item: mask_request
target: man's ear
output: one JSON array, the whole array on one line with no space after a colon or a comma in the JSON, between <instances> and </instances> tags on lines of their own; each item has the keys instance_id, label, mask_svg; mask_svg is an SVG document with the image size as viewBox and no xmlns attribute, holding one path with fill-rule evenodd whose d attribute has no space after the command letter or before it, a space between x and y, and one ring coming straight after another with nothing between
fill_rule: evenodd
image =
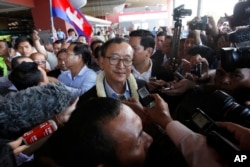
<instances>
[{"instance_id":1,"label":"man's ear","mask_svg":"<svg viewBox=\"0 0 250 167\"><path fill-rule=\"evenodd\" d=\"M147 51L150 58L152 56L154 49L150 47L146 48Z\"/></svg>"}]
</instances>

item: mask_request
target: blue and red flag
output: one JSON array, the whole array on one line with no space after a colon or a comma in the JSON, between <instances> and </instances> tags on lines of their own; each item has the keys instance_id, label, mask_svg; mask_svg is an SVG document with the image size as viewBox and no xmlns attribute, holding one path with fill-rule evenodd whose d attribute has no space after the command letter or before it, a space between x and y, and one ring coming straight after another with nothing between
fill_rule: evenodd
<instances>
[{"instance_id":1,"label":"blue and red flag","mask_svg":"<svg viewBox=\"0 0 250 167\"><path fill-rule=\"evenodd\" d=\"M52 16L60 18L65 21L72 25L75 29L77 31L78 35L83 35L87 37L88 39L90 38L93 31L92 25L87 21L85 17L79 9L75 9L68 0L52 0Z\"/></svg>"}]
</instances>

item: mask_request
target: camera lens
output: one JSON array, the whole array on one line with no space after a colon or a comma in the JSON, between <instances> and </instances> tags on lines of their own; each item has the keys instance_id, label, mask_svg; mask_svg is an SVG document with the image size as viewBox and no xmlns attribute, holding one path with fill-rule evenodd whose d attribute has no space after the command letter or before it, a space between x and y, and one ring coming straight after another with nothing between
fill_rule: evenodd
<instances>
[{"instance_id":1,"label":"camera lens","mask_svg":"<svg viewBox=\"0 0 250 167\"><path fill-rule=\"evenodd\" d=\"M250 127L250 110L248 107L244 106L241 105L236 102L235 101L233 97L224 92L220 90L216 90L209 96L203 104L201 108L210 116L215 120L218 121L229 121L234 122L247 127Z\"/></svg>"}]
</instances>

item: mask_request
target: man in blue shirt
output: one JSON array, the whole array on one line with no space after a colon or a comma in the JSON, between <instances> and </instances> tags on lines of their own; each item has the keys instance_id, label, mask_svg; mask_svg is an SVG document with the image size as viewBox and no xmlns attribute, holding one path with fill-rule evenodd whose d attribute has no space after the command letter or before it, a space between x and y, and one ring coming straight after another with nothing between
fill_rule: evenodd
<instances>
[{"instance_id":1,"label":"man in blue shirt","mask_svg":"<svg viewBox=\"0 0 250 167\"><path fill-rule=\"evenodd\" d=\"M65 64L69 71L64 72L59 75L58 80L66 85L69 90L71 91L73 98L75 98L83 94L95 85L96 81L96 78L97 74L91 69L87 66L90 61L91 55L90 49L88 45L80 43L81 42L72 42L67 49L67 56L65 60Z\"/></svg>"}]
</instances>

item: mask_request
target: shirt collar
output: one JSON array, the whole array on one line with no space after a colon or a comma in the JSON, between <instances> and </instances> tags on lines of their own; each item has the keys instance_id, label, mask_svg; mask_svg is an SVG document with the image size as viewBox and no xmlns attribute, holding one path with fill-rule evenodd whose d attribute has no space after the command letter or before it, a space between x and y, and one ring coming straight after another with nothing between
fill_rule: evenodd
<instances>
[{"instance_id":1,"label":"shirt collar","mask_svg":"<svg viewBox=\"0 0 250 167\"><path fill-rule=\"evenodd\" d=\"M129 87L127 81L126 82L126 88L124 93L123 94L119 94L114 91L113 89L108 83L105 77L104 81L104 85L107 96L107 97L111 97L118 100L122 100L120 98L120 96L124 95L123 96L127 99L131 97Z\"/></svg>"}]
</instances>

